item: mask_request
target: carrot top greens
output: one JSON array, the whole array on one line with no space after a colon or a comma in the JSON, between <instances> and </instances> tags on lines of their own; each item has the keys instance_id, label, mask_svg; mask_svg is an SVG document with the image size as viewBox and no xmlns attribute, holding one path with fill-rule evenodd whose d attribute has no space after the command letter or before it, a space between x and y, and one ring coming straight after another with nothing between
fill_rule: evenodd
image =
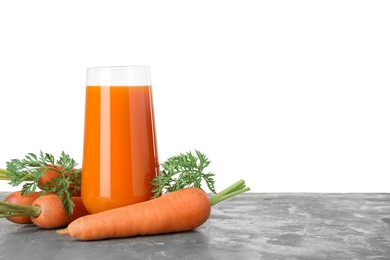
<instances>
[{"instance_id":1,"label":"carrot top greens","mask_svg":"<svg viewBox=\"0 0 390 260\"><path fill-rule=\"evenodd\" d=\"M2 169L0 173L6 178L9 179L12 186L17 186L23 183L22 190L22 194L31 193L37 189L39 180L47 170L53 170L61 174L53 179L49 182L40 187L42 190L42 194L53 192L62 198L62 204L67 214L70 215L73 211L74 204L71 198L73 193L80 190L81 182L81 169L75 169L77 163L66 153L62 152L58 160L55 160L53 155L40 151L39 156L33 153L29 153L22 159L13 159L8 162L6 162L7 168L6 170Z\"/></svg>"},{"instance_id":2,"label":"carrot top greens","mask_svg":"<svg viewBox=\"0 0 390 260\"><path fill-rule=\"evenodd\" d=\"M161 166L160 174L153 179L152 184L155 188L151 191L154 193L153 199L165 192L170 192L182 189L186 187L194 187L201 188L203 180L213 193L216 193L215 186L214 174L210 172L206 173L204 171L207 166L209 166L210 162L206 155L196 150L195 151L195 155L190 152L184 153L168 158Z\"/></svg>"}]
</instances>

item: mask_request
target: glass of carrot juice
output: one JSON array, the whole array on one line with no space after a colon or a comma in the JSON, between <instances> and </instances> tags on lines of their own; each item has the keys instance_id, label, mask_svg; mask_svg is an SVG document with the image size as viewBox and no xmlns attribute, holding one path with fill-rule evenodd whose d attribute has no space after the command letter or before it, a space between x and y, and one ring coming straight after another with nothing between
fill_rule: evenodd
<instances>
[{"instance_id":1,"label":"glass of carrot juice","mask_svg":"<svg viewBox=\"0 0 390 260\"><path fill-rule=\"evenodd\" d=\"M148 67L101 67L97 68L88 68L87 73L84 142L81 187L81 194L83 202L89 213L95 213L148 200L152 197L151 188L151 182L158 173L158 161L152 97L152 89L150 79L150 72Z\"/></svg>"}]
</instances>

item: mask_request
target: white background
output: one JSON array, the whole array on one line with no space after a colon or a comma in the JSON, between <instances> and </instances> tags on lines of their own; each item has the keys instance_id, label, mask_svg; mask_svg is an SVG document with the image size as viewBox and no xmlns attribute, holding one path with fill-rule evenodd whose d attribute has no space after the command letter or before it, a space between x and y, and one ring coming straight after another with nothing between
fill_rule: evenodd
<instances>
[{"instance_id":1,"label":"white background","mask_svg":"<svg viewBox=\"0 0 390 260\"><path fill-rule=\"evenodd\" d=\"M87 67L116 65L148 65L151 69L160 162L177 153L198 149L208 155L212 162L210 170L216 173L218 191L241 178L256 192L390 192L390 2L386 1L181 1L91 1L37 1L1 1L0 7L0 167L4 168L8 159L22 157L28 152L44 151L58 155L63 149L81 163L82 157L85 81ZM1 181L0 190L10 190L7 182Z\"/></svg>"}]
</instances>

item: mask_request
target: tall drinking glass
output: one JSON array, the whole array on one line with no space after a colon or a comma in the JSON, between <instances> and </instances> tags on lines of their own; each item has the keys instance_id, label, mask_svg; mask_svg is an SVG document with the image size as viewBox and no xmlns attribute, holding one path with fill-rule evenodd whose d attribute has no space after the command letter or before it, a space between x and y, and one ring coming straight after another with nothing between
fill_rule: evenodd
<instances>
[{"instance_id":1,"label":"tall drinking glass","mask_svg":"<svg viewBox=\"0 0 390 260\"><path fill-rule=\"evenodd\" d=\"M158 173L158 162L153 109L152 92L149 67L101 67L99 68L88 68L87 75L84 146L81 191L83 202L90 214L147 200L151 197L151 182Z\"/></svg>"}]
</instances>

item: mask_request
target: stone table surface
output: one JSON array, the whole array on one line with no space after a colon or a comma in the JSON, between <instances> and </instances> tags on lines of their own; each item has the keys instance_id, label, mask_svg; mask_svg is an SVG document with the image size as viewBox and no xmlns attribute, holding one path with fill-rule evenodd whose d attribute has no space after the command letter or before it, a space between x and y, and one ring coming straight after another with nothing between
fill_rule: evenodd
<instances>
[{"instance_id":1,"label":"stone table surface","mask_svg":"<svg viewBox=\"0 0 390 260\"><path fill-rule=\"evenodd\" d=\"M88 242L74 240L68 237L58 235L52 230L43 230L31 225L19 225L11 223L4 219L0 219L0 259L171 259L290 259L390 259L390 194L341 194L307 193L247 193L215 205L208 221L200 227L193 231L164 235L139 237ZM7 193L2 192L0 196L2 200Z\"/></svg>"}]
</instances>

